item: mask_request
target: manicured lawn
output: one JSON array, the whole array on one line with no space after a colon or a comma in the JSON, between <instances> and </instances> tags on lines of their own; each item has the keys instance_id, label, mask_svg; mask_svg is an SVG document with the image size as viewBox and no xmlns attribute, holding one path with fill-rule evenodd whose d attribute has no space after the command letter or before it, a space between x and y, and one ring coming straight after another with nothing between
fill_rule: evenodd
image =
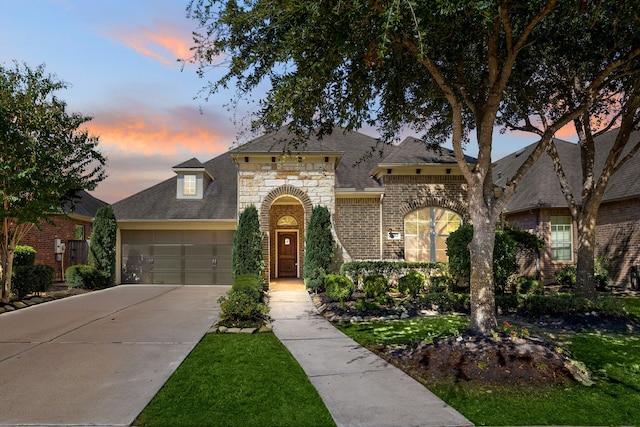
<instances>
[{"instance_id":1,"label":"manicured lawn","mask_svg":"<svg viewBox=\"0 0 640 427\"><path fill-rule=\"evenodd\" d=\"M324 404L302 369L288 351L272 333L249 334L207 334L144 410L134 425L141 426L191 426L196 427L219 426L336 426Z\"/></svg>"},{"instance_id":2,"label":"manicured lawn","mask_svg":"<svg viewBox=\"0 0 640 427\"><path fill-rule=\"evenodd\" d=\"M562 335L557 339L578 360L584 363L592 373L595 384L589 387L577 384L571 386L532 388L473 386L460 382L453 384L427 384L431 390L477 425L573 425L590 426L640 425L640 331L624 333L600 331ZM454 323L464 330L464 323L457 324L460 320L449 316L341 326L346 334L366 346L403 344L415 339L422 333L429 340L442 333L449 334Z\"/></svg>"}]
</instances>

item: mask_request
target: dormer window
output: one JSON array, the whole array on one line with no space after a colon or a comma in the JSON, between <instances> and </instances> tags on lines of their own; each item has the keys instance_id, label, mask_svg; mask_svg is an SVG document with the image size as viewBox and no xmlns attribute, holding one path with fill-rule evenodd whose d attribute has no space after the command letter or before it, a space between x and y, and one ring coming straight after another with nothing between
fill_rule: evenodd
<instances>
[{"instance_id":1,"label":"dormer window","mask_svg":"<svg viewBox=\"0 0 640 427\"><path fill-rule=\"evenodd\" d=\"M196 185L197 179L196 175L189 175L185 174L183 178L183 192L184 196L194 196L197 194Z\"/></svg>"},{"instance_id":2,"label":"dormer window","mask_svg":"<svg viewBox=\"0 0 640 427\"><path fill-rule=\"evenodd\" d=\"M207 186L213 181L213 177L197 159L194 158L172 168L177 175L177 199L188 199L199 200L203 199Z\"/></svg>"}]
</instances>

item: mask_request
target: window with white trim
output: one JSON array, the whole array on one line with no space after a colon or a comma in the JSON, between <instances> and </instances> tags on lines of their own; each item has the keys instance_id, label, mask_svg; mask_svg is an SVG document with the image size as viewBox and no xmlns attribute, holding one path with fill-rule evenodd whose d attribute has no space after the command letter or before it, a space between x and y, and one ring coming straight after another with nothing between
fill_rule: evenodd
<instances>
[{"instance_id":1,"label":"window with white trim","mask_svg":"<svg viewBox=\"0 0 640 427\"><path fill-rule=\"evenodd\" d=\"M551 216L551 253L553 261L572 261L573 257L573 233L572 220L570 216Z\"/></svg>"},{"instance_id":2,"label":"window with white trim","mask_svg":"<svg viewBox=\"0 0 640 427\"><path fill-rule=\"evenodd\" d=\"M405 236L405 260L409 262L447 262L448 258L446 254L446 240L450 233L458 229L462 222L461 216L451 210L435 207L425 207L413 211L406 215L404 220Z\"/></svg>"},{"instance_id":3,"label":"window with white trim","mask_svg":"<svg viewBox=\"0 0 640 427\"><path fill-rule=\"evenodd\" d=\"M195 196L197 191L196 187L196 183L197 179L196 175L189 175L185 174L183 178L183 195L188 196Z\"/></svg>"}]
</instances>

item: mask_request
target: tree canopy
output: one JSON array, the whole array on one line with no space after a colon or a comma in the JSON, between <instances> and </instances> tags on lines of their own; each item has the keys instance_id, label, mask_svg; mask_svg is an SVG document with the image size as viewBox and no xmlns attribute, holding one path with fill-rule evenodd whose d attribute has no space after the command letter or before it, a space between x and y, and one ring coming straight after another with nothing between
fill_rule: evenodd
<instances>
[{"instance_id":1,"label":"tree canopy","mask_svg":"<svg viewBox=\"0 0 640 427\"><path fill-rule=\"evenodd\" d=\"M313 132L320 136L339 125L351 131L369 125L379 129L382 141L391 142L405 126L423 135L425 142L439 144L450 140L467 185L470 218L474 225L474 234L470 247L472 264L471 281L472 329L486 334L496 327L494 293L491 272L495 225L502 211L528 169L545 150L556 131L586 110L598 92L635 51L619 51L621 56L596 61L599 67L578 102L563 110L553 110L553 106L562 99L552 97L540 105L545 119L538 146L499 196L494 193L491 152L495 127L506 120L527 122L533 105L510 102L521 83L537 93L554 94L555 81L546 77L542 59L549 57L559 60L581 49L581 43L593 22L615 22L617 14L629 12L625 8L601 7L601 3L572 0L534 0L523 2L500 0L419 1L373 0L364 1L264 0L192 0L187 8L189 16L198 21L201 30L194 33L194 61L200 64L199 73L204 77L212 65L226 66L227 73L208 87L211 92L234 83L240 94L247 94L265 82L271 85L253 122L256 129L272 130L286 124L300 136ZM477 162L468 163L462 149L473 135L478 145ZM606 34L597 32L590 46L606 48ZM561 30L562 44L549 43L549 29ZM584 61L592 58L596 51L584 52ZM568 61L568 67L580 65L579 61ZM628 0L622 4L632 5L638 0Z\"/></svg>"},{"instance_id":2,"label":"tree canopy","mask_svg":"<svg viewBox=\"0 0 640 427\"><path fill-rule=\"evenodd\" d=\"M2 298L5 302L9 297L13 251L24 235L35 225L53 216L64 214L64 205L74 207L75 195L81 190L93 190L105 177L106 160L98 149L99 137L90 135L82 126L92 118L79 114L67 112L67 104L56 95L59 91L67 88L67 84L54 76L46 74L43 65L34 68L16 63L13 68L0 65L0 195L2 202L0 213L2 241L0 245L3 286Z\"/></svg>"}]
</instances>

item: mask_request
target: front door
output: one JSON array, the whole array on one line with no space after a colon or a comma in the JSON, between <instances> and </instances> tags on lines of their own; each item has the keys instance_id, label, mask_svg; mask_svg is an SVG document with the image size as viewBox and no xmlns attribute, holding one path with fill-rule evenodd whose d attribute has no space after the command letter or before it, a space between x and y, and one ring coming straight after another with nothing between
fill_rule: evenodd
<instances>
[{"instance_id":1,"label":"front door","mask_svg":"<svg viewBox=\"0 0 640 427\"><path fill-rule=\"evenodd\" d=\"M289 277L297 277L297 233L283 232L278 233L278 277L282 278Z\"/></svg>"}]
</instances>

